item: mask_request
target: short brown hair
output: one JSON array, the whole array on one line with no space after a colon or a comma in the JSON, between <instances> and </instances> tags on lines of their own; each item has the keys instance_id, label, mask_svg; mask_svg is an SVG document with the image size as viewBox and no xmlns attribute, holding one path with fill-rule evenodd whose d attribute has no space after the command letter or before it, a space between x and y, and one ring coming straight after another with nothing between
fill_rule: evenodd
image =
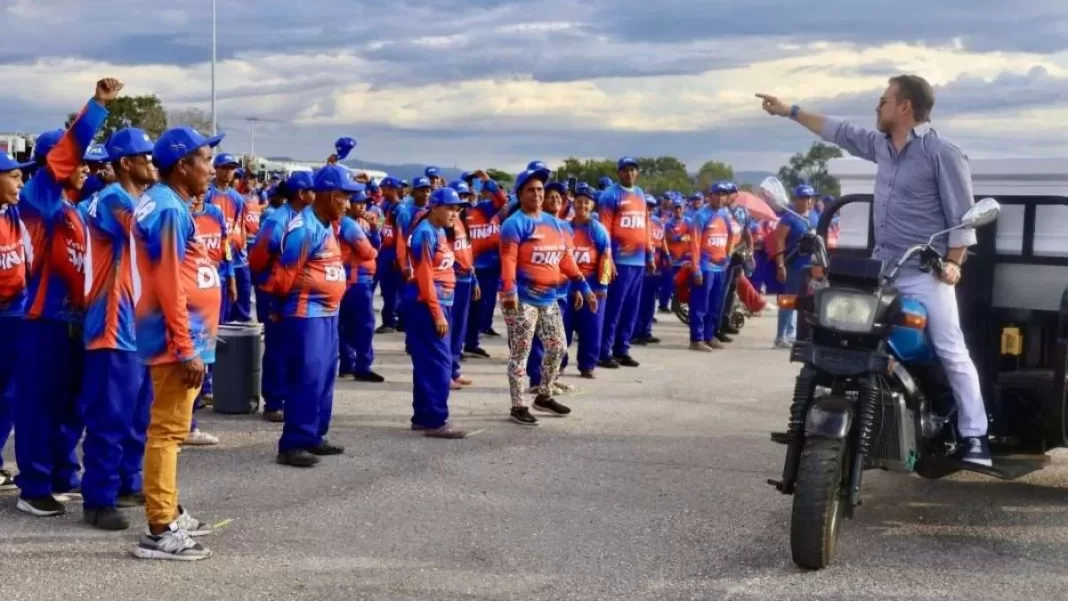
<instances>
[{"instance_id":1,"label":"short brown hair","mask_svg":"<svg viewBox=\"0 0 1068 601\"><path fill-rule=\"evenodd\" d=\"M935 103L934 92L932 87L928 81L917 75L904 74L891 77L888 83L897 85L897 91L898 101L910 101L914 118L917 123L924 123L930 121L930 116Z\"/></svg>"}]
</instances>

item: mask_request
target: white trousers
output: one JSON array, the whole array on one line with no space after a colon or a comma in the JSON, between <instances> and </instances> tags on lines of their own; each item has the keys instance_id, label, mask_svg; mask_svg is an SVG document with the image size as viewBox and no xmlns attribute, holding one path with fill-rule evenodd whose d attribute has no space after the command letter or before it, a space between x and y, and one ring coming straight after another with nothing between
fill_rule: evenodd
<instances>
[{"instance_id":1,"label":"white trousers","mask_svg":"<svg viewBox=\"0 0 1068 601\"><path fill-rule=\"evenodd\" d=\"M936 353L944 368L953 391L958 413L958 429L963 438L987 435L988 422L977 371L968 351L960 324L955 288L940 281L933 274L918 272L902 274L895 282L896 288L904 294L915 298L924 304L928 313L928 330Z\"/></svg>"}]
</instances>

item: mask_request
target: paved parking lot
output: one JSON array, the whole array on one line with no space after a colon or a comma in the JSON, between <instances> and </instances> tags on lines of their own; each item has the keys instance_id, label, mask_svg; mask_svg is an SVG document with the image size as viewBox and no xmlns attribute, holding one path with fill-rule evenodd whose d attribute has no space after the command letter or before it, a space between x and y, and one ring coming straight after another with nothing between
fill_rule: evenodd
<instances>
[{"instance_id":1,"label":"paved parking lot","mask_svg":"<svg viewBox=\"0 0 1068 601\"><path fill-rule=\"evenodd\" d=\"M194 564L137 561L127 556L136 534L100 533L83 525L77 504L65 518L32 519L14 511L14 496L0 497L0 599L34 601L151 598L165 600L516 600L884 600L889 599L1054 600L1068 597L1068 464L1059 456L1048 469L1011 484L971 475L935 482L883 473L867 474L864 507L844 529L838 564L820 573L803 573L791 565L787 538L790 500L764 483L781 472L782 447L769 442L768 432L783 429L794 369L771 343L775 318L754 319L730 349L706 355L685 351L686 331L671 315L661 315L656 331L665 344L634 350L642 368L599 372L596 382L568 377L580 389L563 399L575 409L572 418L544 418L540 428L523 429L506 421L508 402L501 339L486 344L494 359L467 361L464 372L477 383L451 399L456 423L484 432L464 441L429 440L409 431L411 371L398 334L380 337L378 365L390 381L382 385L339 383L331 440L347 446L347 453L312 470L287 469L272 462L278 427L256 418L205 415L201 426L224 439L219 447L186 450L181 456L183 503L204 520L229 523L206 541L216 556Z\"/></svg>"}]
</instances>

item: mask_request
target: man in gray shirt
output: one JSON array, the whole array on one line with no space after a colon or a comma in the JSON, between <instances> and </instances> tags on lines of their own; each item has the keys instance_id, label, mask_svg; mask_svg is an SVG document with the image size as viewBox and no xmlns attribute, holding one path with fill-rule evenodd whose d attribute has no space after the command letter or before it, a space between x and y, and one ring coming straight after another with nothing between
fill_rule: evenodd
<instances>
[{"instance_id":1,"label":"man in gray shirt","mask_svg":"<svg viewBox=\"0 0 1068 601\"><path fill-rule=\"evenodd\" d=\"M926 79L912 75L894 76L876 106L876 131L790 106L770 95L758 94L767 113L793 119L828 142L834 143L853 155L877 163L873 210L875 239L874 258L890 261L900 258L909 246L926 242L932 234L960 223L961 217L974 204L970 167L962 151L931 128L929 123L935 94ZM929 334L952 386L958 411L958 428L965 442L962 460L991 466L987 429L987 418L976 369L968 352L960 325L954 286L961 277L960 267L967 255L967 248L977 243L973 230L958 230L935 241L935 248L945 256L944 268L939 275L922 274L916 261L902 269L895 286L903 293L918 298L928 309Z\"/></svg>"}]
</instances>

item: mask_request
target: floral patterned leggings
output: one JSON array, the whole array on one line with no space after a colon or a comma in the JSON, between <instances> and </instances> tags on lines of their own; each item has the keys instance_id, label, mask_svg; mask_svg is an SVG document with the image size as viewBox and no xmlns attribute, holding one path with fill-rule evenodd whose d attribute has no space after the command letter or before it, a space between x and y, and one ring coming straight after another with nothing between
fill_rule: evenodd
<instances>
[{"instance_id":1,"label":"floral patterned leggings","mask_svg":"<svg viewBox=\"0 0 1068 601\"><path fill-rule=\"evenodd\" d=\"M528 360L535 334L541 339L544 349L541 384L537 390L537 394L551 395L550 386L555 380L563 357L566 351L563 319L557 303L553 302L544 307L534 306L520 302L516 309L507 309L502 306L502 312L507 328L509 350L508 377L512 407L524 407L523 384L527 374L525 367Z\"/></svg>"}]
</instances>

